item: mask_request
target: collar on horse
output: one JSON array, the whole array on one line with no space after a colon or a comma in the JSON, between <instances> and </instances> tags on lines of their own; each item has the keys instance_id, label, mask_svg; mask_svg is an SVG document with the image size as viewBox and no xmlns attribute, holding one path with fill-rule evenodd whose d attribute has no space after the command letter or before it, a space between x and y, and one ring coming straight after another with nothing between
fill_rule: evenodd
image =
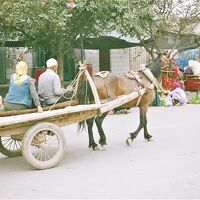
<instances>
[{"instance_id":1,"label":"collar on horse","mask_svg":"<svg viewBox=\"0 0 200 200\"><path fill-rule=\"evenodd\" d=\"M132 71L128 71L127 73L123 74L128 78L132 80L136 80L142 87L143 85L143 81L142 83L141 77L140 77L138 72L134 71L130 70Z\"/></svg>"}]
</instances>

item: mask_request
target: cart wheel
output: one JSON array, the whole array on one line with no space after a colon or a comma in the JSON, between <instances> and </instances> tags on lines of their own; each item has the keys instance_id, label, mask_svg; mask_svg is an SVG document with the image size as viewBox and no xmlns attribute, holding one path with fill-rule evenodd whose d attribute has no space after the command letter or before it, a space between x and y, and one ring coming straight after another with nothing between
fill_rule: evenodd
<instances>
[{"instance_id":1,"label":"cart wheel","mask_svg":"<svg viewBox=\"0 0 200 200\"><path fill-rule=\"evenodd\" d=\"M46 122L42 123L40 123L33 126L26 132L23 139L22 152L23 155L27 162L32 166L38 169L44 169L51 168L57 165L61 159L63 155L64 151L64 138L62 130L56 125L52 123Z\"/></svg>"},{"instance_id":2,"label":"cart wheel","mask_svg":"<svg viewBox=\"0 0 200 200\"><path fill-rule=\"evenodd\" d=\"M6 156L10 157L14 157L21 156L22 154L22 150L21 152L22 146L22 141L14 138L11 137L13 136L4 136L6 137L2 136L2 138L0 135L0 152Z\"/></svg>"}]
</instances>

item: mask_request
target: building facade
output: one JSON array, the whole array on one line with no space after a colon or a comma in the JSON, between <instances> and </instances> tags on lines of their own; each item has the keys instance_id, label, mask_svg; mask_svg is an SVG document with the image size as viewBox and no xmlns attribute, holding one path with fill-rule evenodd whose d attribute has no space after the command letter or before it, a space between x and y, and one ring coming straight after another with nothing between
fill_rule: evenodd
<instances>
[{"instance_id":1,"label":"building facade","mask_svg":"<svg viewBox=\"0 0 200 200\"><path fill-rule=\"evenodd\" d=\"M141 64L146 64L150 58L144 48L140 47L132 47L134 48L116 49L106 50L102 51L98 50L84 50L85 59L91 68L93 74L94 74L100 71L110 71L114 73L122 73L126 72L130 70L139 70ZM33 52L29 52L27 48L19 47L0 47L0 71L1 69L0 78L0 84L9 84L10 75L14 72L16 63L17 63L17 59L20 55L23 56L23 59L27 64L29 68L29 75L33 77L37 78L38 74L38 70L42 70L45 69L45 62L48 58L43 50L39 48ZM66 56L64 59L64 80L67 81L73 80L75 76L75 70L81 57L80 55L81 51L77 49L73 52L75 52L75 59L68 59Z\"/></svg>"},{"instance_id":2,"label":"building facade","mask_svg":"<svg viewBox=\"0 0 200 200\"><path fill-rule=\"evenodd\" d=\"M110 55L110 66L106 66L105 68L109 71L113 72L114 73L122 73L126 72L130 70L140 70L141 68L140 66L149 62L150 58L149 54L146 51L143 47L131 47L133 48L117 49L113 49L109 51ZM99 50L85 50L85 58L87 62L92 68L94 74L100 71L102 71L101 67L100 52Z\"/></svg>"},{"instance_id":3,"label":"building facade","mask_svg":"<svg viewBox=\"0 0 200 200\"><path fill-rule=\"evenodd\" d=\"M0 47L0 84L4 84L9 83L10 75L14 72L18 57L23 54L23 59L27 64L29 68L28 73L30 75L32 75L33 63L33 54L30 52L29 52L27 48L17 47Z\"/></svg>"}]
</instances>

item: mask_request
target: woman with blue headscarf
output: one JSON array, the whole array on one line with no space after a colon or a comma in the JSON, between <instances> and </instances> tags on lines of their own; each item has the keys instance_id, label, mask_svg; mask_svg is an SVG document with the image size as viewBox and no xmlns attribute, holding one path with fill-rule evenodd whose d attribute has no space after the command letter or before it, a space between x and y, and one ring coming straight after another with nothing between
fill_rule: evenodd
<instances>
[{"instance_id":1,"label":"woman with blue headscarf","mask_svg":"<svg viewBox=\"0 0 200 200\"><path fill-rule=\"evenodd\" d=\"M32 99L37 109L38 113L43 111L41 107L38 95L36 91L35 84L35 79L34 79L27 75L28 73L28 69L27 64L23 61L21 61L17 63L15 73L11 75L10 82L9 90L5 98L5 104L4 106L5 110L18 110L27 109L32 107Z\"/></svg>"}]
</instances>

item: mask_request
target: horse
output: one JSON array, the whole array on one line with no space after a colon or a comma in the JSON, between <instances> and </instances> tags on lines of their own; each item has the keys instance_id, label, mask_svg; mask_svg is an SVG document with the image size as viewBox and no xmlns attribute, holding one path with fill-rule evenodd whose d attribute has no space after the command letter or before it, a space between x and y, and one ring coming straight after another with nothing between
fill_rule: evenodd
<instances>
[{"instance_id":1,"label":"horse","mask_svg":"<svg viewBox=\"0 0 200 200\"><path fill-rule=\"evenodd\" d=\"M103 77L101 76L93 76L92 78L97 90L100 100L105 100L109 101L115 99L119 96L123 95L127 95L134 91L138 90L135 88L145 88L146 92L141 96L119 107L122 109L130 108L138 106L140 111L140 120L138 128L135 131L131 132L126 140L126 144L129 146L137 136L142 129L144 129L144 140L150 141L152 137L149 133L147 127L147 114L148 108L152 103L155 98L155 92L156 90L154 81L152 88L152 80L143 72L147 69L149 69L156 79L159 79L161 74L161 70L164 65L170 67L173 63L167 54L164 58L162 54L153 61L146 66L144 70L138 71L134 78L130 78L131 76L130 74L124 75L115 74L107 72L107 75ZM88 129L89 143L88 147L94 150L99 149L99 147L95 141L93 135L93 130L92 130L94 122L95 121L100 137L99 142L100 147L105 148L105 145L107 145L106 138L104 131L102 127L102 124L108 113L107 111L101 115L93 118L87 119L86 122ZM94 99L90 86L88 83L87 79L85 80L80 80L78 88L76 97L80 104L93 103ZM85 121L79 122L79 129L84 129L85 125Z\"/></svg>"}]
</instances>

